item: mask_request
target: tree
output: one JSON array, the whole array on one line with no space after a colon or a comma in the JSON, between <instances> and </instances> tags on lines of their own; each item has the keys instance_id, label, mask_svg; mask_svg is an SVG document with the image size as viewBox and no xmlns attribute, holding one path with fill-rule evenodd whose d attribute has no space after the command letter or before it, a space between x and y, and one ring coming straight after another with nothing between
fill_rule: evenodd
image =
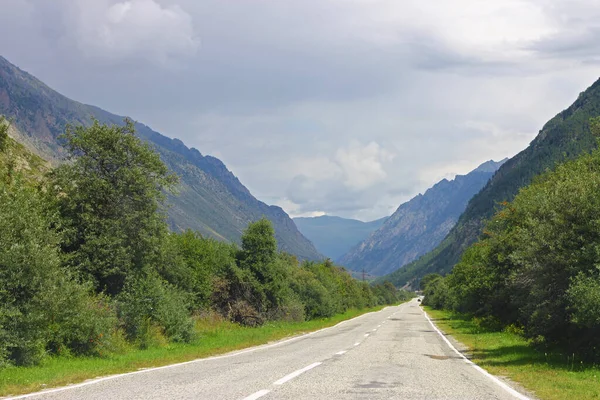
<instances>
[{"instance_id":1,"label":"tree","mask_svg":"<svg viewBox=\"0 0 600 400\"><path fill-rule=\"evenodd\" d=\"M155 151L136 136L133 121L126 119L123 126L100 124L96 119L90 127L69 127L63 137L68 155L67 162L58 167L51 175L53 186L52 196L57 202L62 221L62 249L66 257L66 263L78 269L86 277L93 281L98 292L104 291L109 294L117 294L122 289L126 276L133 271L138 271L155 260L160 243L167 232L165 218L160 208L164 198L163 189L172 187L177 181L176 176L170 173Z\"/></svg>"},{"instance_id":2,"label":"tree","mask_svg":"<svg viewBox=\"0 0 600 400\"><path fill-rule=\"evenodd\" d=\"M106 306L102 298L90 295L89 287L78 282L70 272L60 266L59 237L52 227L56 224L55 211L41 194L39 189L25 180L19 173L10 182L0 179L0 267L0 366L6 362L21 365L35 364L48 352L68 352L76 354L96 354L103 341L112 331L116 323L112 309Z\"/></svg>"},{"instance_id":3,"label":"tree","mask_svg":"<svg viewBox=\"0 0 600 400\"><path fill-rule=\"evenodd\" d=\"M272 223L265 218L263 218L249 225L242 236L241 265L253 271L261 283L265 283L270 277L271 273L270 268L277 254L277 244L274 229Z\"/></svg>"}]
</instances>

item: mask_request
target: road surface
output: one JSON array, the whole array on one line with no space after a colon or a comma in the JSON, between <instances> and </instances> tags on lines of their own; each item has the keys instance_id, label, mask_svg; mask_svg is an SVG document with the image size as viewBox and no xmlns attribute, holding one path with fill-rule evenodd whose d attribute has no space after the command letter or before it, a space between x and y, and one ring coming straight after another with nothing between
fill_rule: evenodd
<instances>
[{"instance_id":1,"label":"road surface","mask_svg":"<svg viewBox=\"0 0 600 400\"><path fill-rule=\"evenodd\" d=\"M218 357L124 375L62 389L48 391L25 396L34 399L103 399L247 399L404 399L408 400L457 399L527 399L471 364L449 346L426 318L416 299L407 303L365 315L315 333Z\"/></svg>"}]
</instances>

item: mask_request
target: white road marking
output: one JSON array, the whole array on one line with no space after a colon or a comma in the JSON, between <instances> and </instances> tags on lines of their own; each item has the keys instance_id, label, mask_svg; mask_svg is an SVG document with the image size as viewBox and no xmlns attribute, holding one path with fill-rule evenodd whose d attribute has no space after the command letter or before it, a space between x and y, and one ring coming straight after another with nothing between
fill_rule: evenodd
<instances>
[{"instance_id":1,"label":"white road marking","mask_svg":"<svg viewBox=\"0 0 600 400\"><path fill-rule=\"evenodd\" d=\"M347 351L345 350L341 350L343 351L340 351L334 354L338 355L342 355L346 353Z\"/></svg>"},{"instance_id":2,"label":"white road marking","mask_svg":"<svg viewBox=\"0 0 600 400\"><path fill-rule=\"evenodd\" d=\"M353 345L356 346L360 345L360 342L357 342Z\"/></svg>"},{"instance_id":3,"label":"white road marking","mask_svg":"<svg viewBox=\"0 0 600 400\"><path fill-rule=\"evenodd\" d=\"M382 325L378 325L377 329L378 328L381 328Z\"/></svg>"},{"instance_id":4,"label":"white road marking","mask_svg":"<svg viewBox=\"0 0 600 400\"><path fill-rule=\"evenodd\" d=\"M452 344L444 335L434 324L429 317L425 311L423 311L425 317L429 322L433 328L450 348L468 364L472 366L478 371L493 381L509 393L518 399L523 400L531 400L530 398L520 393L496 377L485 370L468 359L452 345Z\"/></svg>"},{"instance_id":5,"label":"white road marking","mask_svg":"<svg viewBox=\"0 0 600 400\"><path fill-rule=\"evenodd\" d=\"M243 400L255 400L271 392L269 391L271 390L261 390L249 396L244 398Z\"/></svg>"},{"instance_id":6,"label":"white road marking","mask_svg":"<svg viewBox=\"0 0 600 400\"><path fill-rule=\"evenodd\" d=\"M322 364L321 362L315 362L315 363L296 371L289 374L280 379L273 383L275 385L283 385L283 384L307 371L316 367Z\"/></svg>"},{"instance_id":7,"label":"white road marking","mask_svg":"<svg viewBox=\"0 0 600 400\"><path fill-rule=\"evenodd\" d=\"M184 365L232 357L278 346L304 338L328 330L333 329L341 325L368 315L381 312L391 307L389 306L377 311L369 312L348 320L342 321L334 326L328 327L312 332L294 337L271 344L255 346L244 350L228 353L223 355L197 359L189 361L157 367L140 370L121 374L112 375L82 382L82 383L45 390L13 397L9 397L4 400L22 399L64 391L78 388L126 376L150 372L160 370L178 367Z\"/></svg>"},{"instance_id":8,"label":"white road marking","mask_svg":"<svg viewBox=\"0 0 600 400\"><path fill-rule=\"evenodd\" d=\"M371 334L368 333L363 336L366 337L367 337Z\"/></svg>"},{"instance_id":9,"label":"white road marking","mask_svg":"<svg viewBox=\"0 0 600 400\"><path fill-rule=\"evenodd\" d=\"M373 332L377 331L377 328L376 328L371 331Z\"/></svg>"}]
</instances>

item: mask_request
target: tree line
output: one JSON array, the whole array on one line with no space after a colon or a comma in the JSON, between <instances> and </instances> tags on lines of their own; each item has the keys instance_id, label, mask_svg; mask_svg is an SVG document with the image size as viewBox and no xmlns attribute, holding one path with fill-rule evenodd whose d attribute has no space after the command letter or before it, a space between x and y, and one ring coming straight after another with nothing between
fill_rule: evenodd
<instances>
[{"instance_id":1,"label":"tree line","mask_svg":"<svg viewBox=\"0 0 600 400\"><path fill-rule=\"evenodd\" d=\"M534 344L556 346L578 353L583 357L592 360L600 359L600 149L596 149L574 160L566 162L536 178L532 184L522 189L512 202L502 204L498 212L487 222L483 237L466 251L451 273L445 277L433 274L425 276L420 282L425 294L424 303L437 308L446 308L471 314L488 325L500 328L508 326L529 338ZM589 121L592 133L600 139L600 116Z\"/></svg>"},{"instance_id":2,"label":"tree line","mask_svg":"<svg viewBox=\"0 0 600 400\"><path fill-rule=\"evenodd\" d=\"M103 125L96 121L89 127L68 128L62 138L67 156L64 163L42 176L31 176L31 171L22 167L11 149L7 122L0 120L0 156L0 191L0 361L0 366L36 364L49 355L74 355L101 356L115 351L123 342L144 348L159 340L181 342L194 340L194 319L206 312L218 313L225 319L249 326L257 326L272 320L298 321L332 316L347 310L397 302L407 295L390 284L372 286L354 279L344 270L328 261L300 263L293 255L278 252L272 224L266 218L250 224L242 236L241 245L216 241L189 230L181 233L169 231L165 216L164 193L175 189L178 179L167 168L153 148L136 136L133 123L127 119L122 127Z\"/></svg>"}]
</instances>

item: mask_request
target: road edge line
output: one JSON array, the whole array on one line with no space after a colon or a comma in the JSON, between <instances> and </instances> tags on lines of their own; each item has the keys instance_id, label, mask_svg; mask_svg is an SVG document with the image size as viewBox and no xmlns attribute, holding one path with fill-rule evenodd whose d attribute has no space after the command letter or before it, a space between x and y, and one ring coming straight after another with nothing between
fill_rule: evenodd
<instances>
[{"instance_id":1,"label":"road edge line","mask_svg":"<svg viewBox=\"0 0 600 400\"><path fill-rule=\"evenodd\" d=\"M331 329L335 328L343 324L371 314L382 312L391 307L399 307L406 303L402 303L396 306L387 306L378 311L374 311L362 314L353 318L342 321L332 326L324 328L311 332L294 336L290 338L277 341L273 343L260 345L251 347L245 349L227 353L221 355L195 359L188 361L156 367L96 378L79 383L35 392L16 396L0 397L0 400L12 400L29 398L49 394L78 388L130 375L140 374L149 372L177 367L190 364L232 357L274 347L297 340Z\"/></svg>"},{"instance_id":2,"label":"road edge line","mask_svg":"<svg viewBox=\"0 0 600 400\"><path fill-rule=\"evenodd\" d=\"M478 371L501 387L506 391L515 397L521 400L533 400L533 399L519 392L506 383L501 380L487 371L470 360L462 353L458 350L455 347L445 336L437 327L428 316L427 312L421 309L425 317L434 329L448 346L465 362L473 367Z\"/></svg>"}]
</instances>

